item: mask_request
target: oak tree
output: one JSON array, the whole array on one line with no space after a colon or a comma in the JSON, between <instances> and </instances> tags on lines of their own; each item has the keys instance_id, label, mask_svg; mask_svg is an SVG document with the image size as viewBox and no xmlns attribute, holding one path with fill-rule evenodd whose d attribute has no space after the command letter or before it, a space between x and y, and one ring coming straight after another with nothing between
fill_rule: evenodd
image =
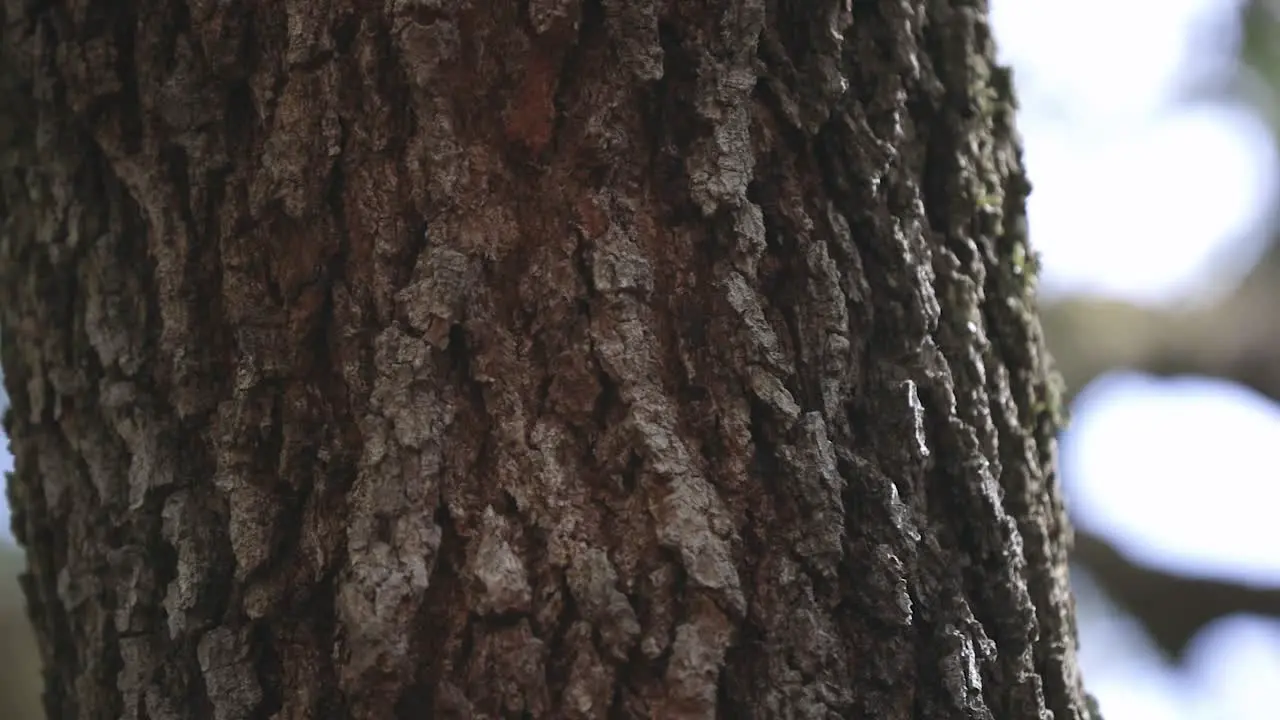
<instances>
[{"instance_id":1,"label":"oak tree","mask_svg":"<svg viewBox=\"0 0 1280 720\"><path fill-rule=\"evenodd\" d=\"M15 530L30 563L23 581L45 666L45 708L51 718L1089 718L1078 674L1066 559L1070 537L1055 468L1060 399L1042 347L1009 72L996 64L983 0L277 0L9 0L0 9L3 128L0 326L15 471L9 483Z\"/></svg>"}]
</instances>

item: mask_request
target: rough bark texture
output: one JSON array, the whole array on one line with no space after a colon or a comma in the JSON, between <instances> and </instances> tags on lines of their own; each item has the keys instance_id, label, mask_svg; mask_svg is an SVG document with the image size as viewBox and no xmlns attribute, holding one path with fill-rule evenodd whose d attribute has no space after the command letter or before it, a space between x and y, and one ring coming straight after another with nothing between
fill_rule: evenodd
<instances>
[{"instance_id":1,"label":"rough bark texture","mask_svg":"<svg viewBox=\"0 0 1280 720\"><path fill-rule=\"evenodd\" d=\"M1048 382L1025 240L1024 196L1008 73L995 65L983 1L331 0L7 1L0 12L9 114L3 180L3 359L12 405L14 531L29 551L26 589L47 665L46 707L51 718L1050 718L1085 718L1065 560L1069 535L1054 472L1058 395Z\"/></svg>"}]
</instances>

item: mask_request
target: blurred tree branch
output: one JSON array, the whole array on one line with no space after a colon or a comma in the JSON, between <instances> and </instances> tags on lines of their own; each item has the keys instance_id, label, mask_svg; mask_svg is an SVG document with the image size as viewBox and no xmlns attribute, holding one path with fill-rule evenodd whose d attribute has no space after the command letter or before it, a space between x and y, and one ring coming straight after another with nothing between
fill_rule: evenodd
<instances>
[{"instance_id":1,"label":"blurred tree branch","mask_svg":"<svg viewBox=\"0 0 1280 720\"><path fill-rule=\"evenodd\" d=\"M1280 403L1280 242L1273 242L1271 249L1233 293L1212 305L1180 308L1148 307L1115 300L1096 298L1071 298L1042 307L1042 320L1049 347L1072 395L1107 371L1126 369L1162 376L1201 375L1233 380Z\"/></svg>"},{"instance_id":2,"label":"blurred tree branch","mask_svg":"<svg viewBox=\"0 0 1280 720\"><path fill-rule=\"evenodd\" d=\"M1207 306L1179 308L1146 307L1108 299L1073 298L1042 307L1042 319L1048 343L1071 396L1107 371L1126 369L1162 376L1199 375L1232 380L1280 403L1280 239L1278 235L1267 253L1231 294ZM1135 563L1100 536L1077 529L1074 559L1085 567L1114 601L1141 622L1158 646L1172 659L1180 658L1191 638L1210 621L1232 614L1249 613L1280 617L1280 588L1260 588L1232 581L1191 577Z\"/></svg>"},{"instance_id":3,"label":"blurred tree branch","mask_svg":"<svg viewBox=\"0 0 1280 720\"><path fill-rule=\"evenodd\" d=\"M1206 306L1177 308L1140 306L1113 300L1074 298L1042 306L1041 316L1048 343L1071 396L1108 371L1126 369L1160 376L1199 375L1232 380L1280 403L1280 228L1274 216L1271 246L1242 283L1229 296ZM1260 588L1230 581L1189 577L1133 562L1103 538L1077 528L1074 559L1085 567L1113 600L1142 622L1155 642L1172 658L1179 658L1194 635L1215 618L1238 613L1251 613L1280 617L1280 588ZM1220 100L1244 101L1270 123L1280 144L1280 6L1272 0L1246 0L1238 9L1240 67L1235 78L1196 89L1186 101Z\"/></svg>"},{"instance_id":4,"label":"blurred tree branch","mask_svg":"<svg viewBox=\"0 0 1280 720\"><path fill-rule=\"evenodd\" d=\"M1271 217L1273 232L1269 248L1233 294L1208 306L1177 308L1140 306L1112 300L1079 297L1043 306L1042 321L1051 349L1071 393L1077 392L1098 376L1111 370L1126 369L1162 376L1201 375L1233 380L1280 403L1280 211ZM1273 0L1245 0L1236 9L1239 63L1233 76L1210 75L1207 85L1195 85L1182 102L1243 102L1273 127L1273 141L1280 147L1280 4ZM1280 198L1273 198L1272 207L1280 210Z\"/></svg>"},{"instance_id":5,"label":"blurred tree branch","mask_svg":"<svg viewBox=\"0 0 1280 720\"><path fill-rule=\"evenodd\" d=\"M1074 558L1084 566L1103 588L1111 599L1140 621L1161 650L1174 659L1180 659L1192 637L1203 627L1217 618L1239 613L1280 616L1280 588L1260 588L1230 581L1189 577L1164 571L1132 561L1107 541L1077 528Z\"/></svg>"}]
</instances>

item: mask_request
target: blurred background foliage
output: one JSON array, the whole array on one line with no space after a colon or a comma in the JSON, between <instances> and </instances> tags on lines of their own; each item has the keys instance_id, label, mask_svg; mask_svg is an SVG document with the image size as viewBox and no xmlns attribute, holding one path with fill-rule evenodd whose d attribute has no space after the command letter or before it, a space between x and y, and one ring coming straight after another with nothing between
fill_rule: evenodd
<instances>
[{"instance_id":1,"label":"blurred background foliage","mask_svg":"<svg viewBox=\"0 0 1280 720\"><path fill-rule=\"evenodd\" d=\"M1274 685L1280 669L1280 344L1280 0L990 0L1002 59L1015 68L1028 167L1035 189L1029 202L1032 242L1041 253L1041 309L1047 340L1072 398L1072 422L1062 442L1063 479L1077 532L1073 580L1077 592L1084 677L1107 720L1275 719Z\"/></svg>"},{"instance_id":2,"label":"blurred background foliage","mask_svg":"<svg viewBox=\"0 0 1280 720\"><path fill-rule=\"evenodd\" d=\"M1015 68L1029 169L1037 189L1030 203L1031 238L1041 253L1043 322L1051 349L1072 395L1074 420L1063 439L1063 476L1077 528L1076 580L1085 678L1108 720L1163 720L1275 718L1274 683L1280 672L1280 446L1280 132L1280 0L991 0L1002 60ZM0 719L38 718L38 658L16 580L23 561L4 531L0 536ZM0 467L8 469L12 458L0 451Z\"/></svg>"}]
</instances>

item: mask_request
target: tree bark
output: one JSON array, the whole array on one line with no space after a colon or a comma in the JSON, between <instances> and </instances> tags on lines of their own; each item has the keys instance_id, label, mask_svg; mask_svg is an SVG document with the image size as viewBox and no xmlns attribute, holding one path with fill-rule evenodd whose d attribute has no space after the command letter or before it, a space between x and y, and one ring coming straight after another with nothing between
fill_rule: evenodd
<instances>
[{"instance_id":1,"label":"tree bark","mask_svg":"<svg viewBox=\"0 0 1280 720\"><path fill-rule=\"evenodd\" d=\"M1025 195L1008 71L995 65L984 2L957 0L660 2L645 0L36 2L12 0L0 14L13 107L4 176L3 351L16 470L10 484L15 534L28 549L27 597L46 663L46 709L51 718L1085 718L1066 565L1069 537L1054 465L1059 396L1046 371L1025 236Z\"/></svg>"}]
</instances>

